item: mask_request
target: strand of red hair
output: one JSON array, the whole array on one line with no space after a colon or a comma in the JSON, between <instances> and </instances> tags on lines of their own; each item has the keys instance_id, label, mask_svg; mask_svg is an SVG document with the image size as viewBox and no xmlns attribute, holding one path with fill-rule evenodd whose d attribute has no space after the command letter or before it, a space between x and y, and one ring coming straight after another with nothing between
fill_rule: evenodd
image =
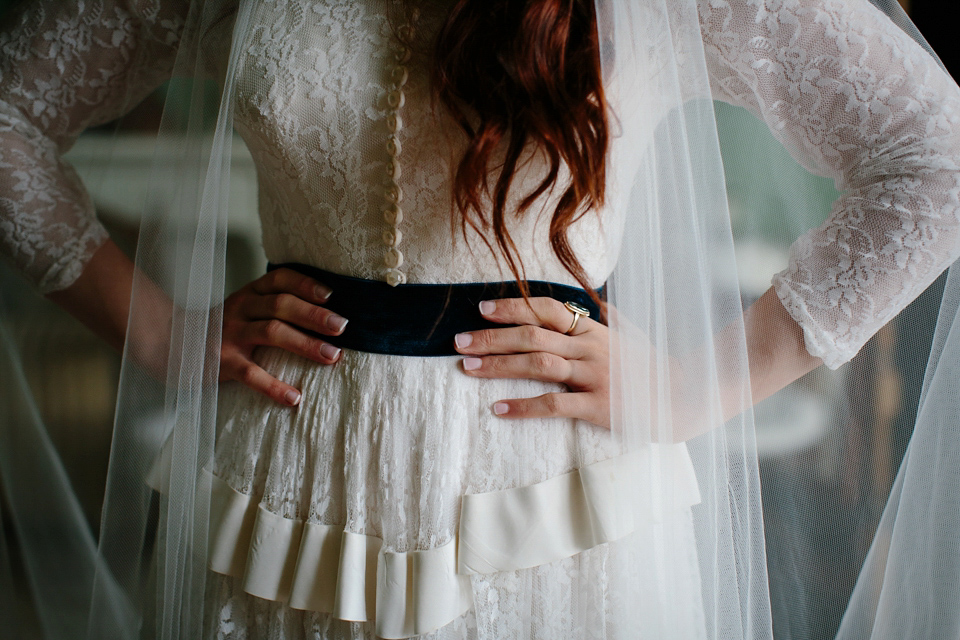
<instances>
[{"instance_id":1,"label":"strand of red hair","mask_svg":"<svg viewBox=\"0 0 960 640\"><path fill-rule=\"evenodd\" d=\"M609 136L593 0L455 0L436 40L433 90L440 103L447 109L467 137L467 147L456 168L453 181L453 199L465 237L468 227L478 232L492 252L494 244L528 297L522 260L508 229L508 216L522 216L544 194L556 188L564 189L550 218L549 242L559 261L599 304L582 266L573 251L568 234L571 225L585 213L602 205L605 197L606 158ZM543 154L549 165L545 176L531 192L522 195L519 206L508 212L508 199L518 167L531 148ZM569 181L559 184L562 166L568 169ZM486 236L492 230L493 246Z\"/></svg>"}]
</instances>

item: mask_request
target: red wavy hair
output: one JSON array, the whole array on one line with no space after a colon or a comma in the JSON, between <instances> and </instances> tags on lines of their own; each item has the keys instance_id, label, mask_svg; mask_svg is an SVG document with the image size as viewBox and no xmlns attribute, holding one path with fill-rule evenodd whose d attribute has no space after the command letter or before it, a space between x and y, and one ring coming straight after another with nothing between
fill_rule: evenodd
<instances>
[{"instance_id":1,"label":"red wavy hair","mask_svg":"<svg viewBox=\"0 0 960 640\"><path fill-rule=\"evenodd\" d=\"M594 0L454 0L435 42L433 77L434 96L445 106L466 135L469 142L453 176L453 197L464 235L471 226L494 251L485 232L492 230L494 242L526 294L524 266L506 224L508 215L522 215L542 195L557 186L562 164L569 169L570 178L553 212L549 227L549 240L556 257L586 290L591 291L583 268L572 250L567 230L581 215L603 203L605 192L605 162L609 136L601 70ZM507 211L507 201L518 164L530 144L542 151L549 163L548 173L535 189L523 196L517 211ZM482 204L487 197L492 207Z\"/></svg>"}]
</instances>

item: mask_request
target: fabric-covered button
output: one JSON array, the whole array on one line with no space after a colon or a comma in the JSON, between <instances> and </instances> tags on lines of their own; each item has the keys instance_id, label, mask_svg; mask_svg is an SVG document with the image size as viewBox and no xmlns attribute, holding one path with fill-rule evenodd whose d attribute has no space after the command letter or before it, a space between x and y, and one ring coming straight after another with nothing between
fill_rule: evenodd
<instances>
[{"instance_id":1,"label":"fabric-covered button","mask_svg":"<svg viewBox=\"0 0 960 640\"><path fill-rule=\"evenodd\" d=\"M404 125L399 112L405 104L405 94L403 90L409 79L409 71L405 64L412 56L410 45L415 34L414 24L419 16L419 11L414 9L411 21L397 29L398 47L394 55L399 64L388 72L392 84L386 96L386 102L391 111L386 118L387 129L391 134L386 143L386 148L389 158L385 166L388 182L384 191L384 198L387 204L382 216L390 227L381 231L381 239L388 248L384 256L384 263L388 269L384 275L387 283L393 287L406 282L406 275L398 268L403 264L404 258L398 247L402 240L402 234L398 227L404 218L399 204L403 199L403 193L398 183L402 172L399 158L402 151L401 143L397 135Z\"/></svg>"},{"instance_id":2,"label":"fabric-covered button","mask_svg":"<svg viewBox=\"0 0 960 640\"><path fill-rule=\"evenodd\" d=\"M384 256L384 264L391 269L396 269L402 266L404 258L402 252L395 247L391 247L386 252Z\"/></svg>"},{"instance_id":3,"label":"fabric-covered button","mask_svg":"<svg viewBox=\"0 0 960 640\"><path fill-rule=\"evenodd\" d=\"M393 226L399 225L403 219L403 213L401 208L397 204L392 204L383 210L383 219L389 224Z\"/></svg>"},{"instance_id":4,"label":"fabric-covered button","mask_svg":"<svg viewBox=\"0 0 960 640\"><path fill-rule=\"evenodd\" d=\"M384 244L389 247L394 247L400 244L402 240L402 233L399 229L393 228L387 228L382 233L382 239Z\"/></svg>"},{"instance_id":5,"label":"fabric-covered button","mask_svg":"<svg viewBox=\"0 0 960 640\"><path fill-rule=\"evenodd\" d=\"M387 140L386 148L388 152L391 157L397 157L401 155L402 151L402 146L398 137L396 136L392 136Z\"/></svg>"},{"instance_id":6,"label":"fabric-covered button","mask_svg":"<svg viewBox=\"0 0 960 640\"><path fill-rule=\"evenodd\" d=\"M388 186L385 191L385 197L388 203L395 204L402 202L404 197L403 192L399 185L394 183Z\"/></svg>"},{"instance_id":7,"label":"fabric-covered button","mask_svg":"<svg viewBox=\"0 0 960 640\"><path fill-rule=\"evenodd\" d=\"M397 35L401 41L406 43L410 42L413 38L414 32L413 26L409 24L401 25L397 30Z\"/></svg>"},{"instance_id":8,"label":"fabric-covered button","mask_svg":"<svg viewBox=\"0 0 960 640\"><path fill-rule=\"evenodd\" d=\"M392 70L391 75L391 80L395 86L399 88L404 86L407 82L409 78L409 73L407 68L403 65L399 65Z\"/></svg>"},{"instance_id":9,"label":"fabric-covered button","mask_svg":"<svg viewBox=\"0 0 960 640\"><path fill-rule=\"evenodd\" d=\"M386 171L388 177L395 181L399 179L402 173L400 163L395 159L390 159L386 165Z\"/></svg>"},{"instance_id":10,"label":"fabric-covered button","mask_svg":"<svg viewBox=\"0 0 960 640\"><path fill-rule=\"evenodd\" d=\"M403 91L399 89L391 90L387 95L387 103L390 108L397 109L402 108L405 103L405 95Z\"/></svg>"},{"instance_id":11,"label":"fabric-covered button","mask_svg":"<svg viewBox=\"0 0 960 640\"><path fill-rule=\"evenodd\" d=\"M386 277L386 282L391 286L397 286L406 283L406 275L401 271L393 269L387 272Z\"/></svg>"}]
</instances>

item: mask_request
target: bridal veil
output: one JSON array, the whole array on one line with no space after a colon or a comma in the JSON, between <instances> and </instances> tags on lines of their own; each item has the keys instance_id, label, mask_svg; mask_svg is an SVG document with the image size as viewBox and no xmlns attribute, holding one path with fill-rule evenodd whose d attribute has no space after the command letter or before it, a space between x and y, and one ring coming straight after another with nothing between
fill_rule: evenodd
<instances>
[{"instance_id":1,"label":"bridal veil","mask_svg":"<svg viewBox=\"0 0 960 640\"><path fill-rule=\"evenodd\" d=\"M598 616L620 616L618 637L636 637L642 628L662 639L808 637L803 616L823 594L800 580L802 557L771 563L766 549L758 454L758 427L835 419L828 376L811 402L781 403L754 420L742 312L750 301L737 260L749 247L731 217L714 97L747 106L807 169L836 180L844 205L856 211L931 209L954 225L921 225L890 261L912 276L896 293L856 298L857 292L876 283L826 263L838 287L826 291L810 271L797 275L804 259L834 242L868 252L836 216L794 251L788 271L778 275L778 292L789 311L810 317L804 328L808 346L834 368L851 358L874 333L960 254L956 231L958 182L942 186L943 202L908 188L902 201L869 202L886 196L872 170L899 153L911 183L959 169L940 158L920 166L925 142L906 126L902 137L882 135L896 113L938 108L925 122L958 130L955 94L942 104L900 94L884 77L927 79L939 89L949 82L921 43L908 42L881 13L864 2L850 3L873 31L848 33L841 4L819 13L815 3L693 0L596 0L599 41L612 130L606 227L610 277L606 292L611 332L612 432L617 456L571 485L582 494L582 521L592 541L618 543L620 566L601 568L628 577L612 611L576 611L585 623ZM221 301L224 296L235 146L233 115L240 54L257 29L255 0L123 2L112 32L60 32L83 51L89 38L141 38L146 44L129 47L130 94L117 102L117 115L141 99L139 74L173 74L148 195L128 204L142 213L136 252L137 272L120 381L99 538L88 527L38 412L20 362L19 338L35 307L3 290L0 330L3 412L0 428L0 477L7 505L5 526L15 533L41 626L49 638L200 638L208 567ZM960 395L959 275L947 279L914 433L839 631L839 638L953 637L960 633L960 613L954 602L960 571L956 496L960 495ZM832 57L862 64L862 83L851 82L847 115L879 123L870 152L850 163L858 144L840 127L800 127L832 111L815 101L841 83L823 71ZM15 600L4 546L0 546L0 614ZM804 41L798 20L807 14L825 43L820 49ZM805 512L787 509L777 528L799 529ZM789 74L794 93L778 94L763 83ZM144 348L137 336L163 336L164 349ZM804 485L773 487L788 503ZM774 609L791 608L785 624L774 630ZM799 586L795 593L770 595L769 584ZM783 177L772 190L794 194L793 178ZM755 58L741 67L718 64L737 55ZM902 11L893 16L902 29L912 30ZM826 141L796 134L820 130Z\"/></svg>"}]
</instances>

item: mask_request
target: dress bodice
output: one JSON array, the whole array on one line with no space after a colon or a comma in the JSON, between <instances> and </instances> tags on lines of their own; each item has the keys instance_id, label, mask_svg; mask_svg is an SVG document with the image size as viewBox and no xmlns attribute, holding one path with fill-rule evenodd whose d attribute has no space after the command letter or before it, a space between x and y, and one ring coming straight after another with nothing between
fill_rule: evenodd
<instances>
[{"instance_id":1,"label":"dress bodice","mask_svg":"<svg viewBox=\"0 0 960 640\"><path fill-rule=\"evenodd\" d=\"M383 231L389 226L384 217L390 114L389 100L398 42L388 14L389 0L309 1L292 10L289 2L258 2L253 38L246 45L239 80L235 121L257 164L264 247L271 262L303 262L337 273L372 279L385 279ZM465 242L452 206L451 177L466 138L446 112L431 103L426 55L416 52L404 66L410 71L399 113L400 174L396 181L403 193L400 249L405 259L401 268L411 283L476 282L512 279L510 274L471 229ZM530 278L575 283L550 250L547 224L560 193L545 194L525 215L510 219L509 228ZM591 279L600 284L605 276L604 240L597 214L583 217L570 235ZM534 155L516 178L513 195L529 193L539 182L546 168ZM419 27L430 28L427 19Z\"/></svg>"},{"instance_id":2,"label":"dress bodice","mask_svg":"<svg viewBox=\"0 0 960 640\"><path fill-rule=\"evenodd\" d=\"M958 254L960 91L929 54L868 2L822 1L702 0L697 3L712 96L753 111L804 166L834 179L843 193L827 222L795 242L787 269L773 279L782 303L803 329L808 349L834 367L850 359L873 333L922 291ZM383 200L393 28L387 16L388 0L267 0L256 3L253 36L245 45L237 93L236 125L257 161L264 246L270 260L303 262L352 276L383 278ZM72 3L38 2L0 36L0 246L43 293L68 287L107 237L79 180L61 156L84 128L116 117L170 75L184 23L184 1L131 2L94 0L83 5L83 16ZM510 274L472 231L462 239L451 212L450 174L464 138L445 115L430 107L426 63L415 57L410 63L402 130L403 268L411 282L459 282L510 278ZM546 224L557 194L548 194L509 226L529 278L574 283L550 251ZM605 280L617 257L615 224L603 225L609 210L583 216L569 235L593 285ZM544 168L533 152L515 179L514 197L529 192ZM623 183L607 194L613 204L633 186ZM608 163L617 172L616 142Z\"/></svg>"}]
</instances>

